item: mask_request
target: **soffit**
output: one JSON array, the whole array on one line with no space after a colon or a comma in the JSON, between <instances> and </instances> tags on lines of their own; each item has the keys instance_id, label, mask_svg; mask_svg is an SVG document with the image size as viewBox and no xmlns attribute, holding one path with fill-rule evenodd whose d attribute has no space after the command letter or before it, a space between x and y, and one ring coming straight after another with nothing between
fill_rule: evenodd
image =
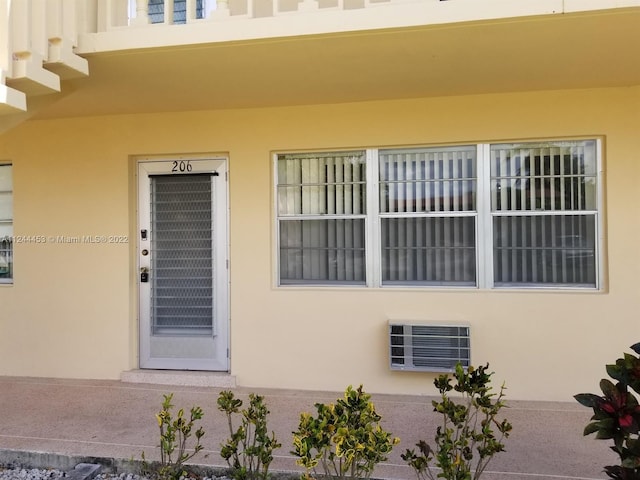
<instances>
[{"instance_id":1,"label":"soffit","mask_svg":"<svg viewBox=\"0 0 640 480\"><path fill-rule=\"evenodd\" d=\"M52 118L73 116L265 107L523 91L627 86L640 84L640 9L618 10L605 12L538 17L490 22L466 23L428 27L288 38L106 53L89 56L90 74L88 78L65 81L60 99L40 109L35 118Z\"/></svg>"}]
</instances>

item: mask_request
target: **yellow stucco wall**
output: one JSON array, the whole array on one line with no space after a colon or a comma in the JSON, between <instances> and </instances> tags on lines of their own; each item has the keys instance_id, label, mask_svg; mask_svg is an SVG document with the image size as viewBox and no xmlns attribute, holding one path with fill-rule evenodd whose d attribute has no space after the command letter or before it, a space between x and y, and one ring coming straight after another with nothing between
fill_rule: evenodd
<instances>
[{"instance_id":1,"label":"yellow stucco wall","mask_svg":"<svg viewBox=\"0 0 640 480\"><path fill-rule=\"evenodd\" d=\"M230 160L231 366L240 386L340 390L349 384L363 383L370 392L433 393L430 374L389 371L386 328L388 318L465 321L471 323L473 364L490 362L497 381L506 380L510 399L570 400L573 393L593 390L604 373L604 365L640 338L638 329L640 250L637 246L640 229L637 194L640 177L640 87L438 98L352 104L65 119L27 122L0 137L0 159L14 163L14 234L51 236L134 235L136 198L132 155L225 152ZM500 141L601 135L604 141L605 290L598 292L499 291L406 289L276 288L273 282L274 261L271 153L284 150ZM118 378L121 371L137 366L134 243L109 245L20 243L15 245L15 283L0 286L0 375L90 378Z\"/></svg>"}]
</instances>

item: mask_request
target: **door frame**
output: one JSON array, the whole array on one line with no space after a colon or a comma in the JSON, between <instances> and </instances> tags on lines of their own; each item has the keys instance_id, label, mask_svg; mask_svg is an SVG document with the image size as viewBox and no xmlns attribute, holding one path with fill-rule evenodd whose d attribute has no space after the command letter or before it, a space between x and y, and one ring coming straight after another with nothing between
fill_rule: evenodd
<instances>
[{"instance_id":1,"label":"door frame","mask_svg":"<svg viewBox=\"0 0 640 480\"><path fill-rule=\"evenodd\" d=\"M229 253L229 218L228 155L212 154L210 155L181 155L141 156L135 158L136 192L136 230L133 236L136 240L135 251L136 256L135 267L137 310L138 356L138 368L145 369L187 370L218 371L226 372L230 371L230 327L229 304L230 300ZM213 283L216 297L213 336L218 338L215 358L211 360L173 357L162 357L152 358L151 353L151 332L150 317L144 313L149 311L151 296L143 294L144 289L141 280L141 268L150 268L150 258L142 255L144 247L151 251L149 233L146 242L141 241L141 229L151 229L141 218L149 212L142 207L143 183L150 175L171 175L209 173L214 173L220 181L214 184L224 187L215 189L212 200L215 214L213 228L217 229L214 239L213 252L215 260Z\"/></svg>"}]
</instances>

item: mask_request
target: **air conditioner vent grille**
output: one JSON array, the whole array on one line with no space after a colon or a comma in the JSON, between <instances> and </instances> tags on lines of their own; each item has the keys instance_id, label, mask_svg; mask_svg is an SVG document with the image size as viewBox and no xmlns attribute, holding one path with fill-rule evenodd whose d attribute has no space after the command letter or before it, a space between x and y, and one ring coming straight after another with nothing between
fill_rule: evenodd
<instances>
[{"instance_id":1,"label":"air conditioner vent grille","mask_svg":"<svg viewBox=\"0 0 640 480\"><path fill-rule=\"evenodd\" d=\"M457 363L461 363L465 367L470 366L470 335L468 326L452 325L423 325L401 324L394 323L389 325L390 339L390 354L391 368L395 370L408 370L446 372L453 371Z\"/></svg>"}]
</instances>

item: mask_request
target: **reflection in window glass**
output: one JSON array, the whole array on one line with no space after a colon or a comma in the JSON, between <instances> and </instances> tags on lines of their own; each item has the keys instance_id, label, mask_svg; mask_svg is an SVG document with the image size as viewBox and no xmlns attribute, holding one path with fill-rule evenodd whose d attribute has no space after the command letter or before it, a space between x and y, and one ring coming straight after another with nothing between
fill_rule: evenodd
<instances>
[{"instance_id":1,"label":"reflection in window glass","mask_svg":"<svg viewBox=\"0 0 640 480\"><path fill-rule=\"evenodd\" d=\"M596 286L596 231L597 213L596 150L595 141L565 141L528 144L491 145L491 204L493 220L494 274L494 286L539 285Z\"/></svg>"},{"instance_id":2,"label":"reflection in window glass","mask_svg":"<svg viewBox=\"0 0 640 480\"><path fill-rule=\"evenodd\" d=\"M462 146L453 148L423 149L382 150L379 156L380 182L379 191L382 264L381 271L383 284L472 286L476 285L476 212L477 166L475 146Z\"/></svg>"},{"instance_id":3,"label":"reflection in window glass","mask_svg":"<svg viewBox=\"0 0 640 480\"><path fill-rule=\"evenodd\" d=\"M277 162L278 179L277 192L277 207L279 218L279 232L280 284L362 284L366 283L365 258L365 235L366 175L364 151L351 152L279 155Z\"/></svg>"}]
</instances>

